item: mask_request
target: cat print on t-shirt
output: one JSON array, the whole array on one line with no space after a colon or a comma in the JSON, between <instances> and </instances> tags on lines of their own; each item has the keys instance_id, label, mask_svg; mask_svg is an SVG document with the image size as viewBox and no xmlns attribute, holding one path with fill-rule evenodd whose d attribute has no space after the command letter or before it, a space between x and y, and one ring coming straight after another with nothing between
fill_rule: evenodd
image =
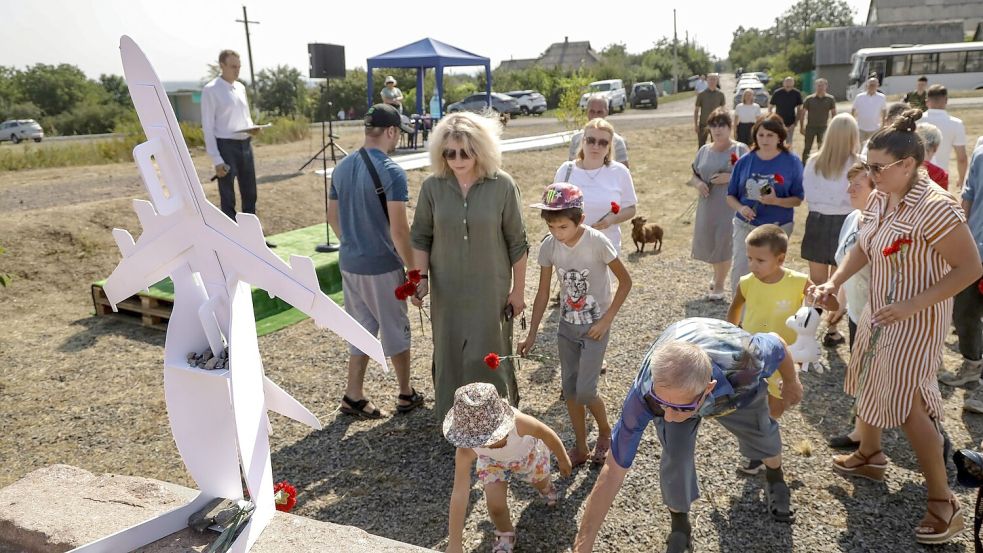
<instances>
[{"instance_id":1,"label":"cat print on t-shirt","mask_svg":"<svg viewBox=\"0 0 983 553\"><path fill-rule=\"evenodd\" d=\"M601 318L600 308L594 297L589 294L589 284L588 277L590 273L590 269L576 270L566 270L558 269L564 293L561 312L563 320L573 325L588 325L592 324Z\"/></svg>"},{"instance_id":2,"label":"cat print on t-shirt","mask_svg":"<svg viewBox=\"0 0 983 553\"><path fill-rule=\"evenodd\" d=\"M768 187L774 190L778 184L774 174L764 174L752 173L745 183L745 194L748 199L754 201L760 201L763 193L762 190Z\"/></svg>"}]
</instances>

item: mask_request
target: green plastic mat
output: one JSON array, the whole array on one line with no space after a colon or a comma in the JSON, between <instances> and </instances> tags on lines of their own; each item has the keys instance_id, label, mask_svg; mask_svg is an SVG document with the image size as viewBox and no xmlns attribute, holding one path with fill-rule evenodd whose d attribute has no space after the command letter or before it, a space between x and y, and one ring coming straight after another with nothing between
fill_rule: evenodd
<instances>
[{"instance_id":1,"label":"green plastic mat","mask_svg":"<svg viewBox=\"0 0 983 553\"><path fill-rule=\"evenodd\" d=\"M271 250L288 263L291 255L302 255L311 257L315 267L315 271L322 291L340 306L343 302L342 285L337 252L321 253L315 251L315 247L325 242L325 224L320 224L267 237L270 242L275 243L278 247ZM271 299L266 291L255 287L251 291L257 330L257 334L261 336L272 333L308 318L306 315L279 298ZM173 282L168 278L150 286L149 291L138 294L173 302L174 298ZM338 244L337 238L332 232L331 242ZM104 285L105 279L94 284L100 287Z\"/></svg>"}]
</instances>

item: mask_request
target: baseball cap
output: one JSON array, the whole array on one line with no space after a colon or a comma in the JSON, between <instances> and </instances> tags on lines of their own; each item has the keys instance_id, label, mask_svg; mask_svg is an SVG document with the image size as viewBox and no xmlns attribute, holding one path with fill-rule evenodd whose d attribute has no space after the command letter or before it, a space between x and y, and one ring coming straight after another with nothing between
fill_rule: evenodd
<instances>
[{"instance_id":1,"label":"baseball cap","mask_svg":"<svg viewBox=\"0 0 983 553\"><path fill-rule=\"evenodd\" d=\"M576 186L572 184L560 182L551 184L544 189L542 202L530 205L530 207L550 211L558 211L573 208L583 208L583 196L581 190Z\"/></svg>"},{"instance_id":2,"label":"baseball cap","mask_svg":"<svg viewBox=\"0 0 983 553\"><path fill-rule=\"evenodd\" d=\"M401 115L397 109L390 105L381 103L376 104L369 108L364 118L364 126L367 128L379 128L398 127L404 132L411 134L415 132L414 128L404 121Z\"/></svg>"}]
</instances>

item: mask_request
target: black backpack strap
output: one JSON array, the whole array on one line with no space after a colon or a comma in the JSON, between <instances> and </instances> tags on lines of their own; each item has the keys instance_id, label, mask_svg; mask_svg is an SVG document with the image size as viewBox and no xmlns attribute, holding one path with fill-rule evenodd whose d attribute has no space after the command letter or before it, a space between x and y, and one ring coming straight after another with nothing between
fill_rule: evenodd
<instances>
[{"instance_id":1,"label":"black backpack strap","mask_svg":"<svg viewBox=\"0 0 983 553\"><path fill-rule=\"evenodd\" d=\"M563 183L564 182L570 183L570 177L572 173L574 166L575 162L571 161L566 162L568 163L565 174Z\"/></svg>"},{"instance_id":2,"label":"black backpack strap","mask_svg":"<svg viewBox=\"0 0 983 553\"><path fill-rule=\"evenodd\" d=\"M378 197L384 214L388 224L389 220L388 206L385 192L378 173L370 157L365 148L360 148L359 152L374 183L376 193Z\"/></svg>"}]
</instances>

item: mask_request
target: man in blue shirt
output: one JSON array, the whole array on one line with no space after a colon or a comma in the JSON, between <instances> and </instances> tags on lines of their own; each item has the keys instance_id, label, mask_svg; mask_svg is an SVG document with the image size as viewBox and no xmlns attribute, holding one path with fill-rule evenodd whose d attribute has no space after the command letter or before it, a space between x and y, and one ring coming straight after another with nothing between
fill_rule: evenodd
<instances>
[{"instance_id":1,"label":"man in blue shirt","mask_svg":"<svg viewBox=\"0 0 983 553\"><path fill-rule=\"evenodd\" d=\"M364 120L364 147L341 161L333 170L328 205L328 222L340 241L339 261L346 311L371 333L379 335L385 354L392 359L400 390L396 406L397 412L408 412L423 404L423 397L410 386L410 331L406 302L396 299L395 289L405 281L404 265L412 256L406 209L408 189L405 171L388 156L398 145L401 132L413 132L404 126L399 112L391 105L377 104L369 109ZM369 357L356 348L350 347L347 388L340 409L343 413L366 418L380 418L383 414L364 396L363 383Z\"/></svg>"},{"instance_id":2,"label":"man in blue shirt","mask_svg":"<svg viewBox=\"0 0 983 553\"><path fill-rule=\"evenodd\" d=\"M963 406L964 411L983 415L983 387L979 386L983 364L983 294L978 283L975 282L954 296L953 321L958 337L958 346L963 358L962 365L957 372L940 372L938 378L941 383L951 386L964 386L970 388L978 388L975 392L966 394ZM968 224L981 255L983 255L983 148L977 148L973 153L968 174L962 194L962 205Z\"/></svg>"},{"instance_id":3,"label":"man in blue shirt","mask_svg":"<svg viewBox=\"0 0 983 553\"><path fill-rule=\"evenodd\" d=\"M802 399L802 387L795 370L793 359L782 339L773 333L751 335L736 326L721 320L689 317L668 327L648 352L624 404L621 417L614 428L610 454L588 499L575 544L576 552L591 552L598 531L632 464L645 428L654 421L662 448L660 463L660 483L663 501L670 510L672 524L667 543L667 553L682 553L691 550L689 511L691 503L699 497L694 458L697 434L702 418L715 418L738 439L740 451L745 457L762 458L766 467L766 493L769 511L775 520L788 522L792 519L789 489L784 480L781 455L781 437L778 423L769 416L766 378L777 371L783 376L783 399L789 407Z\"/></svg>"}]
</instances>

